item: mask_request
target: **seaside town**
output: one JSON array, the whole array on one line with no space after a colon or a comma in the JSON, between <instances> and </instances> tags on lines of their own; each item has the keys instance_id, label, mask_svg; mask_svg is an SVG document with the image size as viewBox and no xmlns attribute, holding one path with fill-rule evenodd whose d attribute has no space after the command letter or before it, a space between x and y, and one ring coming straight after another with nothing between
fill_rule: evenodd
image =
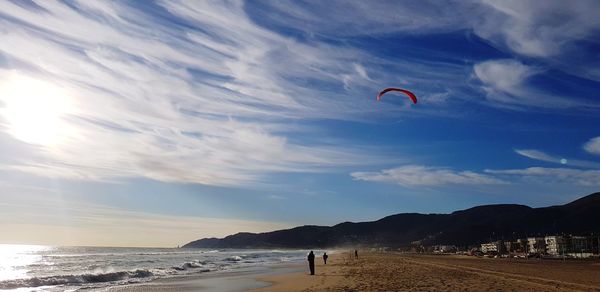
<instances>
[{"instance_id":1,"label":"seaside town","mask_svg":"<svg viewBox=\"0 0 600 292\"><path fill-rule=\"evenodd\" d=\"M564 259L571 258L575 259L588 258L600 258L599 250L600 242L600 235L581 236L573 235L550 235L546 236L535 236L510 240L498 240L482 243L478 246L462 249L454 245L436 245L429 247L420 247L422 251L437 254L464 254L474 256L478 256L511 258L560 258Z\"/></svg>"}]
</instances>

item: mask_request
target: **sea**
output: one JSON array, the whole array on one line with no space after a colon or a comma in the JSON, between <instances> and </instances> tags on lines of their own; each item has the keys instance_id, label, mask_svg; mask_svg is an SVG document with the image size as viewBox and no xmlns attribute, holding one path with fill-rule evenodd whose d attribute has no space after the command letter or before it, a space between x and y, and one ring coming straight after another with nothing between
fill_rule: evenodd
<instances>
[{"instance_id":1,"label":"sea","mask_svg":"<svg viewBox=\"0 0 600 292\"><path fill-rule=\"evenodd\" d=\"M299 262L305 260L307 251L291 250L253 250L166 248L83 247L66 247L31 245L12 245L0 244L0 291L69 291L102 289L110 286L123 285L146 282L162 278L209 273L214 273L287 262Z\"/></svg>"}]
</instances>

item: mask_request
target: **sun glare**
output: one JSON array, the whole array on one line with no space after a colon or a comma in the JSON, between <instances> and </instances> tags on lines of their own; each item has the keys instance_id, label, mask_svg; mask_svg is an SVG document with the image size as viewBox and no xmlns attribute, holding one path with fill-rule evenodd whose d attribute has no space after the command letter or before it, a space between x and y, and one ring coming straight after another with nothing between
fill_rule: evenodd
<instances>
[{"instance_id":1,"label":"sun glare","mask_svg":"<svg viewBox=\"0 0 600 292\"><path fill-rule=\"evenodd\" d=\"M66 91L59 87L48 82L32 78L17 74L13 75L0 82L0 112L7 124L7 132L17 139L28 143L49 146L59 143L65 139L69 133L69 127L63 118L71 109L72 105Z\"/></svg>"}]
</instances>

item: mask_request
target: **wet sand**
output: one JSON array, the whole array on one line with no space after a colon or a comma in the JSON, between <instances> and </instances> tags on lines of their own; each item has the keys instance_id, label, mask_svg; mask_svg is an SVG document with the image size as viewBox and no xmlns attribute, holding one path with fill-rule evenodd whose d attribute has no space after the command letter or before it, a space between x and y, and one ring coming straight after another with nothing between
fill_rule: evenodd
<instances>
[{"instance_id":1,"label":"wet sand","mask_svg":"<svg viewBox=\"0 0 600 292\"><path fill-rule=\"evenodd\" d=\"M494 259L463 256L421 255L394 253L365 253L356 261L347 254L336 254L331 259L331 265L323 266L321 262L316 268L317 275L311 277L307 272L265 276L257 279L273 284L257 291L412 291L491 291L600 291L600 261L574 261L523 259Z\"/></svg>"},{"instance_id":2,"label":"wet sand","mask_svg":"<svg viewBox=\"0 0 600 292\"><path fill-rule=\"evenodd\" d=\"M191 275L169 278L165 278L145 283L109 287L98 289L89 289L88 291L126 292L163 291L224 291L246 291L258 288L270 286L268 282L261 281L256 278L272 275L285 274L296 274L300 269L299 264L282 264L259 267L255 267L230 271Z\"/></svg>"}]
</instances>

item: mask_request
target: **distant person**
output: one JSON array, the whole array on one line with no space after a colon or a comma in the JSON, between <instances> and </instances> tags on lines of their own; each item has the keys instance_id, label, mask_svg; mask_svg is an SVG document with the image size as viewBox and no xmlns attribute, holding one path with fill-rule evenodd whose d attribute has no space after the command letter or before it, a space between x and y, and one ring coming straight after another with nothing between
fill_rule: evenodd
<instances>
[{"instance_id":1,"label":"distant person","mask_svg":"<svg viewBox=\"0 0 600 292\"><path fill-rule=\"evenodd\" d=\"M358 259L358 251L356 250L354 251L355 259Z\"/></svg>"},{"instance_id":2,"label":"distant person","mask_svg":"<svg viewBox=\"0 0 600 292\"><path fill-rule=\"evenodd\" d=\"M326 251L323 255L323 259L325 266L327 264L328 254L327 256Z\"/></svg>"},{"instance_id":3,"label":"distant person","mask_svg":"<svg viewBox=\"0 0 600 292\"><path fill-rule=\"evenodd\" d=\"M310 251L310 253L308 255L308 260L309 264L310 274L313 275L315 274L315 256L313 252L314 251Z\"/></svg>"}]
</instances>

